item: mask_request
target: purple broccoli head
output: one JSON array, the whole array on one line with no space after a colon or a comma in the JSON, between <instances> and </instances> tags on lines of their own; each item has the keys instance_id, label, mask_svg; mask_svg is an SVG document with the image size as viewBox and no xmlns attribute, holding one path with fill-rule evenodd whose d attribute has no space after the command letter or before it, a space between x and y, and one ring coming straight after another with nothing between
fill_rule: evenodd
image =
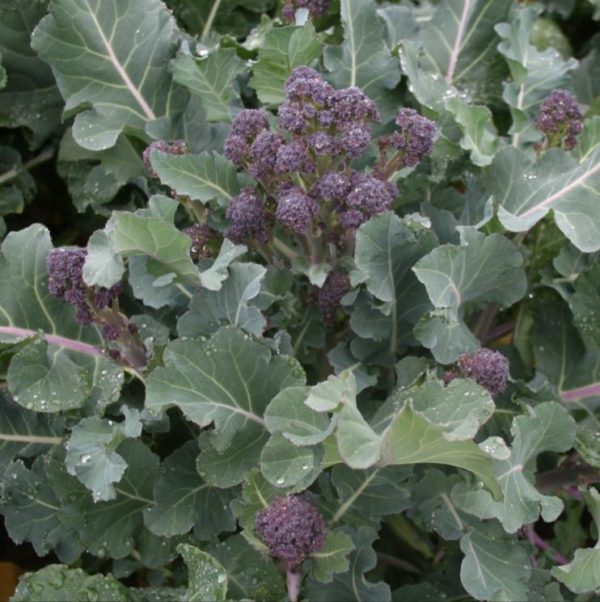
<instances>
[{"instance_id":1,"label":"purple broccoli head","mask_svg":"<svg viewBox=\"0 0 600 602\"><path fill-rule=\"evenodd\" d=\"M340 90L336 90L332 99L332 111L339 126L346 127L352 122L363 123L369 121L378 123L381 119L379 111L375 103L358 87L349 87Z\"/></svg>"},{"instance_id":2,"label":"purple broccoli head","mask_svg":"<svg viewBox=\"0 0 600 602\"><path fill-rule=\"evenodd\" d=\"M251 175L257 180L265 178L273 174L277 158L278 149L284 144L283 138L279 135L268 130L263 130L255 139L250 149L250 164L248 168Z\"/></svg>"},{"instance_id":3,"label":"purple broccoli head","mask_svg":"<svg viewBox=\"0 0 600 602\"><path fill-rule=\"evenodd\" d=\"M190 256L193 261L198 261L202 258L210 256L210 251L208 245L212 237L212 231L207 224L195 224L182 230L183 232L191 238Z\"/></svg>"},{"instance_id":4,"label":"purple broccoli head","mask_svg":"<svg viewBox=\"0 0 600 602\"><path fill-rule=\"evenodd\" d=\"M423 158L431 153L437 130L435 123L420 115L415 110L408 108L401 108L396 117L395 122L399 129L388 137L387 141L392 146L403 154L402 167L411 167L417 165Z\"/></svg>"},{"instance_id":5,"label":"purple broccoli head","mask_svg":"<svg viewBox=\"0 0 600 602\"><path fill-rule=\"evenodd\" d=\"M334 326L336 314L342 298L350 288L350 281L347 275L336 272L330 272L322 287L318 289L317 298L319 308L323 322L327 326Z\"/></svg>"},{"instance_id":6,"label":"purple broccoli head","mask_svg":"<svg viewBox=\"0 0 600 602\"><path fill-rule=\"evenodd\" d=\"M275 172L279 174L284 174L298 172L314 172L315 166L310 158L306 145L296 139L288 144L281 145L277 150L275 166Z\"/></svg>"},{"instance_id":7,"label":"purple broccoli head","mask_svg":"<svg viewBox=\"0 0 600 602\"><path fill-rule=\"evenodd\" d=\"M143 162L147 170L154 178L158 177L151 164L151 154L153 151L157 151L168 154L177 155L182 155L188 153L188 148L186 142L183 140L177 140L173 142L169 142L161 140L157 140L150 143L150 145L143 151Z\"/></svg>"},{"instance_id":8,"label":"purple broccoli head","mask_svg":"<svg viewBox=\"0 0 600 602\"><path fill-rule=\"evenodd\" d=\"M261 131L269 129L269 127L266 110L258 109L244 109L237 115L232 124L230 134L238 136L247 141L255 138Z\"/></svg>"},{"instance_id":9,"label":"purple broccoli head","mask_svg":"<svg viewBox=\"0 0 600 602\"><path fill-rule=\"evenodd\" d=\"M304 234L308 229L312 220L317 214L319 210L318 203L301 189L297 187L290 187L283 190L278 197L277 202L276 217L280 222L299 234Z\"/></svg>"},{"instance_id":10,"label":"purple broccoli head","mask_svg":"<svg viewBox=\"0 0 600 602\"><path fill-rule=\"evenodd\" d=\"M273 557L286 561L290 572L297 572L301 563L311 554L322 549L325 541L325 524L322 516L307 494L276 496L267 508L256 515L256 532L268 547Z\"/></svg>"},{"instance_id":11,"label":"purple broccoli head","mask_svg":"<svg viewBox=\"0 0 600 602\"><path fill-rule=\"evenodd\" d=\"M482 348L473 353L461 355L458 359L457 365L462 375L472 379L478 384L488 390L492 397L496 397L506 390L509 371L509 364L507 358L499 352L493 351L486 348Z\"/></svg>"},{"instance_id":12,"label":"purple broccoli head","mask_svg":"<svg viewBox=\"0 0 600 602\"><path fill-rule=\"evenodd\" d=\"M313 188L313 194L318 198L324 200L343 201L352 188L350 178L343 173L337 172L326 172Z\"/></svg>"},{"instance_id":13,"label":"purple broccoli head","mask_svg":"<svg viewBox=\"0 0 600 602\"><path fill-rule=\"evenodd\" d=\"M240 194L232 198L226 213L226 217L230 220L231 223L226 237L236 244L243 242L245 239L253 237L262 242L266 242L268 236L265 228L264 211L263 204L256 190L252 188L248 187L242 190Z\"/></svg>"},{"instance_id":14,"label":"purple broccoli head","mask_svg":"<svg viewBox=\"0 0 600 602\"><path fill-rule=\"evenodd\" d=\"M342 131L340 142L342 148L349 158L358 158L367 149L371 141L371 131L369 127L362 124L352 125Z\"/></svg>"},{"instance_id":15,"label":"purple broccoli head","mask_svg":"<svg viewBox=\"0 0 600 602\"><path fill-rule=\"evenodd\" d=\"M536 127L546 135L550 146L562 147L567 150L573 149L577 142L576 137L583 129L583 117L575 98L566 90L554 89L541 105L536 121Z\"/></svg>"},{"instance_id":16,"label":"purple broccoli head","mask_svg":"<svg viewBox=\"0 0 600 602\"><path fill-rule=\"evenodd\" d=\"M393 198L385 182L377 178L356 172L352 175L352 189L346 199L346 203L350 209L359 210L369 217L388 210L392 207Z\"/></svg>"}]
</instances>

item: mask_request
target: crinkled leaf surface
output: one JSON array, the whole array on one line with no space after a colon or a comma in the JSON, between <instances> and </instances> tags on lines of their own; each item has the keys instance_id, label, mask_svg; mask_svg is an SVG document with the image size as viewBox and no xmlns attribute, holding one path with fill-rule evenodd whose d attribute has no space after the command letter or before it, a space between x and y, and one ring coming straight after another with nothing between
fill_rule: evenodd
<instances>
[{"instance_id":1,"label":"crinkled leaf surface","mask_svg":"<svg viewBox=\"0 0 600 602\"><path fill-rule=\"evenodd\" d=\"M34 32L32 46L41 57L52 66L59 88L66 102L65 111L70 115L77 113L73 128L73 136L80 145L91 150L100 150L113 147L120 133L127 129L142 137L146 124L169 112L173 88L170 75L163 65L173 56L174 20L160 0L58 0L52 3L50 14L43 19Z\"/></svg>"},{"instance_id":2,"label":"crinkled leaf surface","mask_svg":"<svg viewBox=\"0 0 600 602\"><path fill-rule=\"evenodd\" d=\"M435 310L420 321L415 330L416 337L427 347L431 349L436 360L442 363L453 363L462 352L471 351L479 346L462 320L462 306L469 301L494 302L506 307L517 301L526 293L526 276L521 266L523 262L521 254L512 242L498 234L486 235L474 231L465 235L461 245L442 245L418 261L413 269L417 277L425 286Z\"/></svg>"}]
</instances>

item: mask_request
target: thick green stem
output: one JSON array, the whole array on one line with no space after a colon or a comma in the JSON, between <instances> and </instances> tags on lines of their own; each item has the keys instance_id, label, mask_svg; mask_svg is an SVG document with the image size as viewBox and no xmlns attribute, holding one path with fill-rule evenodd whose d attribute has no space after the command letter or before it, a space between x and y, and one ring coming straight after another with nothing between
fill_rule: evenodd
<instances>
[{"instance_id":1,"label":"thick green stem","mask_svg":"<svg viewBox=\"0 0 600 602\"><path fill-rule=\"evenodd\" d=\"M208 36L211 30L218 11L220 5L222 0L215 0L206 21L201 34L201 41L204 41Z\"/></svg>"}]
</instances>

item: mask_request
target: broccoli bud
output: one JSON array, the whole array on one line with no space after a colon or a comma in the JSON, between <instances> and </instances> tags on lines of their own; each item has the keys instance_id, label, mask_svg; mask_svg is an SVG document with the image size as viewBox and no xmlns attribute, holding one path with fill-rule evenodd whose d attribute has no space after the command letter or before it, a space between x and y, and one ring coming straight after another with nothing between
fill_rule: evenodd
<instances>
[{"instance_id":1,"label":"broccoli bud","mask_svg":"<svg viewBox=\"0 0 600 602\"><path fill-rule=\"evenodd\" d=\"M323 321L326 326L332 326L335 322L336 313L342 298L350 288L349 276L335 272L330 272L322 287L318 291L317 298L318 304Z\"/></svg>"},{"instance_id":2,"label":"broccoli bud","mask_svg":"<svg viewBox=\"0 0 600 602\"><path fill-rule=\"evenodd\" d=\"M563 147L566 151L574 148L577 142L576 137L583 129L583 117L574 97L566 90L554 89L541 105L536 121L536 127L546 135L548 147Z\"/></svg>"},{"instance_id":3,"label":"broccoli bud","mask_svg":"<svg viewBox=\"0 0 600 602\"><path fill-rule=\"evenodd\" d=\"M268 236L264 226L264 210L262 202L256 190L246 186L239 195L231 199L226 215L231 224L227 233L227 237L233 242L237 244L243 242L245 238L253 237L262 242L266 241Z\"/></svg>"},{"instance_id":4,"label":"broccoli bud","mask_svg":"<svg viewBox=\"0 0 600 602\"><path fill-rule=\"evenodd\" d=\"M506 390L509 371L509 364L507 358L499 352L493 351L486 348L482 348L471 354L463 354L458 358L457 365L462 375L465 377L473 379L476 383L488 390L492 397L496 397Z\"/></svg>"}]
</instances>

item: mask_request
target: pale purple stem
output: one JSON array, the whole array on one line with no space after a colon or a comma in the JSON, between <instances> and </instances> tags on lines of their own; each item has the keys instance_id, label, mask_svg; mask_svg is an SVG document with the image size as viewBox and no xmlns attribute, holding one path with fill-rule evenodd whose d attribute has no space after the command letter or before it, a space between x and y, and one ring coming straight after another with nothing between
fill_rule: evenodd
<instances>
[{"instance_id":1,"label":"pale purple stem","mask_svg":"<svg viewBox=\"0 0 600 602\"><path fill-rule=\"evenodd\" d=\"M531 544L542 550L550 550L555 562L560 565L565 565L569 563L568 559L558 552L552 549L549 543L547 542L536 533L532 525L525 525L523 528L524 533Z\"/></svg>"},{"instance_id":2,"label":"pale purple stem","mask_svg":"<svg viewBox=\"0 0 600 602\"><path fill-rule=\"evenodd\" d=\"M287 572L287 582L288 596L289 602L297 602L299 598L300 589L300 585L302 577L301 573L296 571L292 571L288 569Z\"/></svg>"},{"instance_id":3,"label":"pale purple stem","mask_svg":"<svg viewBox=\"0 0 600 602\"><path fill-rule=\"evenodd\" d=\"M577 400L588 398L594 396L600 396L600 383L596 383L583 387L564 391L563 390L561 394L564 400L568 401L572 401Z\"/></svg>"},{"instance_id":4,"label":"pale purple stem","mask_svg":"<svg viewBox=\"0 0 600 602\"><path fill-rule=\"evenodd\" d=\"M50 344L66 348L73 351L92 356L99 356L103 355L102 351L93 345L71 339L57 335L47 334L42 334L43 338ZM0 334L4 334L23 338L35 336L39 334L37 331L16 327L0 326Z\"/></svg>"}]
</instances>

